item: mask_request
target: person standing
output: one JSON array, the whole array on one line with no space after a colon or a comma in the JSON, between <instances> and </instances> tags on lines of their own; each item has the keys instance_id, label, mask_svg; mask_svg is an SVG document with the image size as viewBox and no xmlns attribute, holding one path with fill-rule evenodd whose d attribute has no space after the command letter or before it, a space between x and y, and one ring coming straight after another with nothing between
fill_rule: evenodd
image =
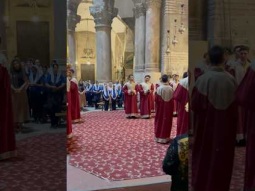
<instances>
[{"instance_id":1,"label":"person standing","mask_svg":"<svg viewBox=\"0 0 255 191\"><path fill-rule=\"evenodd\" d=\"M247 115L246 128L247 126L247 134L246 155L245 172L244 191L250 191L255 190L255 162L254 164L255 158L255 154L254 150L255 146L255 96L255 89L254 91L255 83L255 62L252 62L244 78L239 86L237 90L237 100L240 105L244 108Z\"/></svg>"},{"instance_id":2,"label":"person standing","mask_svg":"<svg viewBox=\"0 0 255 191\"><path fill-rule=\"evenodd\" d=\"M97 80L93 87L93 98L95 106L95 109L98 109L99 105L98 107L98 103L100 102L101 95L101 91L102 91L98 81Z\"/></svg>"},{"instance_id":3,"label":"person standing","mask_svg":"<svg viewBox=\"0 0 255 191\"><path fill-rule=\"evenodd\" d=\"M232 173L234 157L237 122L237 107L235 93L237 86L235 79L230 74L224 70L224 49L219 46L214 46L209 51L209 57L211 65L210 69L204 74L199 77L196 82L192 92L191 103L191 107L194 117L193 123L194 129L194 142L192 148L192 186L194 191L226 191L230 189L230 184Z\"/></svg>"},{"instance_id":4,"label":"person standing","mask_svg":"<svg viewBox=\"0 0 255 191\"><path fill-rule=\"evenodd\" d=\"M119 86L115 89L118 89L116 90L117 96L117 101L116 99L118 107L118 108L122 108L123 102L123 94L121 86Z\"/></svg>"},{"instance_id":5,"label":"person standing","mask_svg":"<svg viewBox=\"0 0 255 191\"><path fill-rule=\"evenodd\" d=\"M19 60L13 60L11 64L11 69L10 67L11 73L11 82L13 110L14 116L14 121L16 125L16 129L20 132L23 124L23 123L29 121L30 117L29 116L29 107L27 94L28 80L23 69Z\"/></svg>"},{"instance_id":6,"label":"person standing","mask_svg":"<svg viewBox=\"0 0 255 191\"><path fill-rule=\"evenodd\" d=\"M103 92L104 107L104 110L107 111L109 110L109 107L110 97L108 84L105 83L104 85Z\"/></svg>"},{"instance_id":7,"label":"person standing","mask_svg":"<svg viewBox=\"0 0 255 191\"><path fill-rule=\"evenodd\" d=\"M116 103L117 97L117 93L116 89L115 84L109 83L110 94L111 100L111 108L112 110L116 110Z\"/></svg>"},{"instance_id":8,"label":"person standing","mask_svg":"<svg viewBox=\"0 0 255 191\"><path fill-rule=\"evenodd\" d=\"M155 141L159 143L167 143L170 141L170 137L172 128L173 112L174 103L173 102L173 89L169 84L169 79L167 75L164 75L161 77L162 83L158 88L155 96L156 108L156 114L154 123L155 129Z\"/></svg>"},{"instance_id":9,"label":"person standing","mask_svg":"<svg viewBox=\"0 0 255 191\"><path fill-rule=\"evenodd\" d=\"M184 76L185 77L181 80L173 94L173 99L177 101L175 102L178 102L178 108L177 127L177 135L187 134L188 132L188 123L189 115L187 111L185 110L185 106L188 102L189 98L189 89L188 91L189 85L189 78Z\"/></svg>"},{"instance_id":10,"label":"person standing","mask_svg":"<svg viewBox=\"0 0 255 191\"><path fill-rule=\"evenodd\" d=\"M232 64L230 70L237 82L238 86L240 85L250 65L250 62L248 58L249 52L249 48L245 46L240 46L239 51L239 58L236 62ZM238 109L238 124L236 142L237 140L237 146L245 146L246 144L246 129L245 125L246 117L247 116L245 110L242 106L239 106Z\"/></svg>"},{"instance_id":11,"label":"person standing","mask_svg":"<svg viewBox=\"0 0 255 191\"><path fill-rule=\"evenodd\" d=\"M85 110L84 109L86 106L87 105L86 102L85 89L84 84L82 80L80 80L78 84L79 96L80 102L80 106L81 110Z\"/></svg>"},{"instance_id":12,"label":"person standing","mask_svg":"<svg viewBox=\"0 0 255 191\"><path fill-rule=\"evenodd\" d=\"M138 114L137 99L137 94L139 90L139 88L137 84L136 84L134 80L134 76L132 74L128 76L128 80L130 80L123 86L123 90L125 98L124 102L124 106L126 117L127 118L137 118Z\"/></svg>"},{"instance_id":13,"label":"person standing","mask_svg":"<svg viewBox=\"0 0 255 191\"><path fill-rule=\"evenodd\" d=\"M80 106L79 91L78 86L78 82L76 78L74 78L74 70L71 68L70 68L67 76L70 81L70 85L71 101L71 110L72 122L75 123L80 123L81 121Z\"/></svg>"},{"instance_id":14,"label":"person standing","mask_svg":"<svg viewBox=\"0 0 255 191\"><path fill-rule=\"evenodd\" d=\"M194 75L195 81L203 74L207 71L210 65L210 61L209 59L208 52L206 52L205 54L204 52L203 61L196 66L194 70Z\"/></svg>"},{"instance_id":15,"label":"person standing","mask_svg":"<svg viewBox=\"0 0 255 191\"><path fill-rule=\"evenodd\" d=\"M171 191L189 191L188 187L189 183L188 178L188 171L189 141L188 136L189 135L185 134L183 135L177 136L172 142L167 150L167 152L165 158L164 158L162 167L164 172L169 175L171 175L172 181L171 187Z\"/></svg>"},{"instance_id":16,"label":"person standing","mask_svg":"<svg viewBox=\"0 0 255 191\"><path fill-rule=\"evenodd\" d=\"M67 138L70 139L73 137L72 130L72 101L71 88L71 84L70 77L72 74L73 73L69 70L71 69L67 67L67 76L66 80L67 96L67 104L66 102L67 108L67 114L66 118L67 122L66 121L67 125Z\"/></svg>"},{"instance_id":17,"label":"person standing","mask_svg":"<svg viewBox=\"0 0 255 191\"><path fill-rule=\"evenodd\" d=\"M0 62L0 106L1 104L0 111L0 119L1 123L0 128L0 160L3 160L11 158L16 157L17 153L16 152L16 146L15 133L14 126L13 111L11 90L10 77L8 73L7 68Z\"/></svg>"},{"instance_id":18,"label":"person standing","mask_svg":"<svg viewBox=\"0 0 255 191\"><path fill-rule=\"evenodd\" d=\"M139 89L140 97L140 112L141 118L148 119L152 116L151 115L152 105L155 103L151 101L153 100L152 97L154 95L152 95L154 91L154 87L152 83L150 82L150 78L152 78L148 75L146 75L144 79L145 80L144 82L140 84L140 91Z\"/></svg>"},{"instance_id":19,"label":"person standing","mask_svg":"<svg viewBox=\"0 0 255 191\"><path fill-rule=\"evenodd\" d=\"M89 80L86 87L86 100L88 101L88 105L89 107L93 107L93 85L90 80Z\"/></svg>"}]
</instances>

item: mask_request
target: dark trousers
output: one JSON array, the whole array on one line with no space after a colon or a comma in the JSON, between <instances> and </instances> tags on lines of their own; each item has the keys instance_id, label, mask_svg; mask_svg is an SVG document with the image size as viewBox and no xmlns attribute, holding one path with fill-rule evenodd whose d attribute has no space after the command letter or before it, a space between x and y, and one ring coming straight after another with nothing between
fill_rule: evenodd
<instances>
[{"instance_id":1,"label":"dark trousers","mask_svg":"<svg viewBox=\"0 0 255 191\"><path fill-rule=\"evenodd\" d=\"M93 96L95 97L93 98L94 100L95 109L98 109L99 105L98 107L98 104L100 101L101 94L99 92L97 95L95 92Z\"/></svg>"},{"instance_id":2,"label":"dark trousers","mask_svg":"<svg viewBox=\"0 0 255 191\"><path fill-rule=\"evenodd\" d=\"M108 111L109 107L109 100L105 100L104 98L104 110L107 111Z\"/></svg>"},{"instance_id":3,"label":"dark trousers","mask_svg":"<svg viewBox=\"0 0 255 191\"><path fill-rule=\"evenodd\" d=\"M112 110L116 110L116 100L112 99Z\"/></svg>"}]
</instances>

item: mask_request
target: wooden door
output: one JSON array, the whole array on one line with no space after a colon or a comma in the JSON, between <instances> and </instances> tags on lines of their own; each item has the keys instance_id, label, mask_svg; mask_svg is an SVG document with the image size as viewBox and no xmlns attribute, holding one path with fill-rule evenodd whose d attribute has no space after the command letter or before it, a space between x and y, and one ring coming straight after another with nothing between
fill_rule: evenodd
<instances>
[{"instance_id":1,"label":"wooden door","mask_svg":"<svg viewBox=\"0 0 255 191\"><path fill-rule=\"evenodd\" d=\"M49 66L50 64L50 39L49 22L38 22L36 23L28 21L17 21L16 26L17 24L17 54L22 60L30 58L39 59L42 65L46 65Z\"/></svg>"},{"instance_id":2,"label":"wooden door","mask_svg":"<svg viewBox=\"0 0 255 191\"><path fill-rule=\"evenodd\" d=\"M94 82L95 82L95 65L93 64L81 64L81 79L85 81L90 80Z\"/></svg>"}]
</instances>

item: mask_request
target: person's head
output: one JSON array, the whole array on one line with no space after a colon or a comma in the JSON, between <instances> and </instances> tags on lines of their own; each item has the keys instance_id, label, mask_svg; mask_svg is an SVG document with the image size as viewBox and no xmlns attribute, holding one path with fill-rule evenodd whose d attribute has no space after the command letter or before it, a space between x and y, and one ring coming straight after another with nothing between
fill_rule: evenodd
<instances>
[{"instance_id":1,"label":"person's head","mask_svg":"<svg viewBox=\"0 0 255 191\"><path fill-rule=\"evenodd\" d=\"M240 58L240 47L242 46L239 45L237 46L235 46L233 50L234 54L235 54L235 58L238 59Z\"/></svg>"},{"instance_id":2,"label":"person's head","mask_svg":"<svg viewBox=\"0 0 255 191\"><path fill-rule=\"evenodd\" d=\"M225 61L225 53L224 48L223 48L220 46L216 45L214 46L209 50L209 54L210 64L213 66L217 66L223 64Z\"/></svg>"},{"instance_id":3,"label":"person's head","mask_svg":"<svg viewBox=\"0 0 255 191\"><path fill-rule=\"evenodd\" d=\"M204 59L206 63L209 63L209 56L208 52L205 52L203 56L203 60Z\"/></svg>"},{"instance_id":4,"label":"person's head","mask_svg":"<svg viewBox=\"0 0 255 191\"><path fill-rule=\"evenodd\" d=\"M40 66L41 64L40 65L40 60L38 59L35 60L35 65Z\"/></svg>"},{"instance_id":5,"label":"person's head","mask_svg":"<svg viewBox=\"0 0 255 191\"><path fill-rule=\"evenodd\" d=\"M188 77L188 72L184 72L183 77L184 78Z\"/></svg>"},{"instance_id":6,"label":"person's head","mask_svg":"<svg viewBox=\"0 0 255 191\"><path fill-rule=\"evenodd\" d=\"M151 77L150 75L146 75L145 78L144 76L145 82L149 82Z\"/></svg>"},{"instance_id":7,"label":"person's head","mask_svg":"<svg viewBox=\"0 0 255 191\"><path fill-rule=\"evenodd\" d=\"M43 65L42 68L43 74L46 74L48 69L49 68L45 65Z\"/></svg>"},{"instance_id":8,"label":"person's head","mask_svg":"<svg viewBox=\"0 0 255 191\"><path fill-rule=\"evenodd\" d=\"M57 64L57 61L56 60L52 60L52 66L55 64Z\"/></svg>"},{"instance_id":9,"label":"person's head","mask_svg":"<svg viewBox=\"0 0 255 191\"><path fill-rule=\"evenodd\" d=\"M53 64L53 70L54 74L57 74L58 72L59 65L57 64Z\"/></svg>"},{"instance_id":10,"label":"person's head","mask_svg":"<svg viewBox=\"0 0 255 191\"><path fill-rule=\"evenodd\" d=\"M134 81L134 77L131 73L128 77L129 82L130 81Z\"/></svg>"},{"instance_id":11,"label":"person's head","mask_svg":"<svg viewBox=\"0 0 255 191\"><path fill-rule=\"evenodd\" d=\"M229 60L229 58L231 55L232 54L231 49L230 50L227 46L224 50L225 50L225 60Z\"/></svg>"},{"instance_id":12,"label":"person's head","mask_svg":"<svg viewBox=\"0 0 255 191\"><path fill-rule=\"evenodd\" d=\"M97 86L99 83L97 80L96 82Z\"/></svg>"},{"instance_id":13,"label":"person's head","mask_svg":"<svg viewBox=\"0 0 255 191\"><path fill-rule=\"evenodd\" d=\"M168 75L164 74L165 75L162 75L161 79L163 83L167 83L169 79Z\"/></svg>"},{"instance_id":14,"label":"person's head","mask_svg":"<svg viewBox=\"0 0 255 191\"><path fill-rule=\"evenodd\" d=\"M240 60L244 62L246 62L248 59L249 51L249 47L245 46L241 46L239 50Z\"/></svg>"},{"instance_id":15,"label":"person's head","mask_svg":"<svg viewBox=\"0 0 255 191\"><path fill-rule=\"evenodd\" d=\"M22 68L20 61L16 59L14 59L11 64L14 71L20 71Z\"/></svg>"},{"instance_id":16,"label":"person's head","mask_svg":"<svg viewBox=\"0 0 255 191\"><path fill-rule=\"evenodd\" d=\"M72 73L71 69L67 69L66 72L67 70L66 75L68 78L71 78L73 73Z\"/></svg>"},{"instance_id":17,"label":"person's head","mask_svg":"<svg viewBox=\"0 0 255 191\"><path fill-rule=\"evenodd\" d=\"M112 87L113 85L112 81L111 83L110 81L108 84L109 87Z\"/></svg>"}]
</instances>

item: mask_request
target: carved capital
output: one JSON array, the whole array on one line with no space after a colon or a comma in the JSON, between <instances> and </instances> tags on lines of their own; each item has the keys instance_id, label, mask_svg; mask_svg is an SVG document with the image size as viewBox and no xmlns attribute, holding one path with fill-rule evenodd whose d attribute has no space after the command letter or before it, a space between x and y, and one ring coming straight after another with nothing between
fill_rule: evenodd
<instances>
[{"instance_id":1,"label":"carved capital","mask_svg":"<svg viewBox=\"0 0 255 191\"><path fill-rule=\"evenodd\" d=\"M162 3L162 0L145 0L145 4L146 10L150 9L151 8L160 8Z\"/></svg>"},{"instance_id":2,"label":"carved capital","mask_svg":"<svg viewBox=\"0 0 255 191\"><path fill-rule=\"evenodd\" d=\"M118 12L118 9L113 7L114 6L100 6L96 5L89 8L90 9L90 13L94 18L94 19L96 26L102 26L106 25L107 26L111 26L113 18L117 16Z\"/></svg>"},{"instance_id":3,"label":"carved capital","mask_svg":"<svg viewBox=\"0 0 255 191\"><path fill-rule=\"evenodd\" d=\"M73 13L71 14L69 13L67 17L67 25L68 31L75 31L76 25L80 22L81 18L81 16Z\"/></svg>"},{"instance_id":4,"label":"carved capital","mask_svg":"<svg viewBox=\"0 0 255 191\"><path fill-rule=\"evenodd\" d=\"M146 13L146 9L144 5L145 4L137 4L133 10L134 10L134 12L135 18L139 18L140 16L144 16Z\"/></svg>"}]
</instances>

